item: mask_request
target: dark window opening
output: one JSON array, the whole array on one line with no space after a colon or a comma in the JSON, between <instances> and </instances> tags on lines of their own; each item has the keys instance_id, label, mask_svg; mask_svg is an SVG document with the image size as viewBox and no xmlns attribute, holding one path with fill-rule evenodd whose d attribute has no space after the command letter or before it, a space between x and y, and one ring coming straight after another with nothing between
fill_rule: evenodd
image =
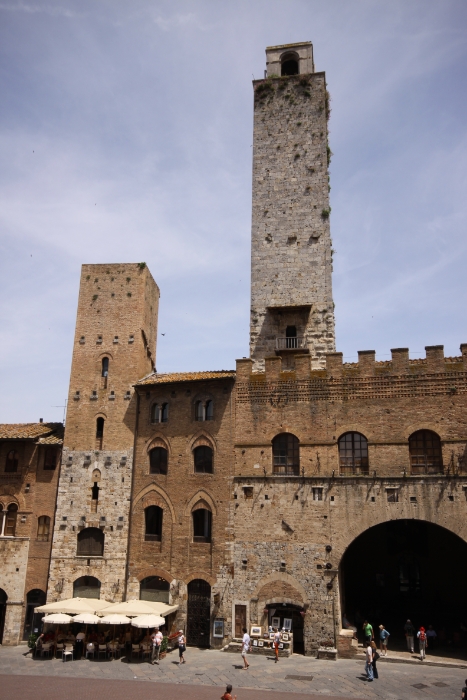
<instances>
[{"instance_id":1,"label":"dark window opening","mask_svg":"<svg viewBox=\"0 0 467 700\"><path fill-rule=\"evenodd\" d=\"M296 75L299 74L299 64L297 58L294 54L287 54L282 58L281 63L281 75L284 76Z\"/></svg>"},{"instance_id":2,"label":"dark window opening","mask_svg":"<svg viewBox=\"0 0 467 700\"><path fill-rule=\"evenodd\" d=\"M27 593L26 600L26 609L23 633L23 641L27 641L30 634L35 633L39 630L42 619L44 615L43 613L35 613L34 609L46 603L46 593L39 589L33 589Z\"/></svg>"},{"instance_id":3,"label":"dark window opening","mask_svg":"<svg viewBox=\"0 0 467 700\"><path fill-rule=\"evenodd\" d=\"M150 506L145 509L145 541L161 541L162 533L162 528L163 510L157 506Z\"/></svg>"},{"instance_id":4,"label":"dark window opening","mask_svg":"<svg viewBox=\"0 0 467 700\"><path fill-rule=\"evenodd\" d=\"M386 490L387 498L387 502L390 503L397 503L399 499L398 498L399 492L397 488L389 488Z\"/></svg>"},{"instance_id":5,"label":"dark window opening","mask_svg":"<svg viewBox=\"0 0 467 700\"><path fill-rule=\"evenodd\" d=\"M197 401L195 405L195 420L199 421L203 421L204 419L204 409L203 404L201 401Z\"/></svg>"},{"instance_id":6,"label":"dark window opening","mask_svg":"<svg viewBox=\"0 0 467 700\"><path fill-rule=\"evenodd\" d=\"M56 466L57 458L57 452L55 449L47 448L45 452L44 461L44 470L55 470Z\"/></svg>"},{"instance_id":7,"label":"dark window opening","mask_svg":"<svg viewBox=\"0 0 467 700\"><path fill-rule=\"evenodd\" d=\"M97 439L101 439L103 438L104 428L105 419L101 417L98 417L96 421L96 437Z\"/></svg>"},{"instance_id":8,"label":"dark window opening","mask_svg":"<svg viewBox=\"0 0 467 700\"><path fill-rule=\"evenodd\" d=\"M81 597L95 599L100 599L100 594L101 582L97 578L90 576L84 576L74 581L73 588L73 597Z\"/></svg>"},{"instance_id":9,"label":"dark window opening","mask_svg":"<svg viewBox=\"0 0 467 700\"><path fill-rule=\"evenodd\" d=\"M149 454L150 458L150 473L155 474L167 474L168 456L168 452L165 448L161 447L156 447L151 450Z\"/></svg>"},{"instance_id":10,"label":"dark window opening","mask_svg":"<svg viewBox=\"0 0 467 700\"><path fill-rule=\"evenodd\" d=\"M108 377L109 367L109 359L108 357L104 357L102 360L102 369L101 376L104 377Z\"/></svg>"},{"instance_id":11,"label":"dark window opening","mask_svg":"<svg viewBox=\"0 0 467 700\"><path fill-rule=\"evenodd\" d=\"M298 348L298 342L296 326L286 326L286 348L291 349Z\"/></svg>"},{"instance_id":12,"label":"dark window opening","mask_svg":"<svg viewBox=\"0 0 467 700\"><path fill-rule=\"evenodd\" d=\"M16 533L16 525L17 519L18 505L13 503L8 506L6 514L5 522L4 535L14 537Z\"/></svg>"},{"instance_id":13,"label":"dark window opening","mask_svg":"<svg viewBox=\"0 0 467 700\"><path fill-rule=\"evenodd\" d=\"M409 449L412 473L414 474L427 473L439 473L443 471L441 443L439 436L434 432L427 430L421 430L412 434L409 439Z\"/></svg>"},{"instance_id":14,"label":"dark window opening","mask_svg":"<svg viewBox=\"0 0 467 700\"><path fill-rule=\"evenodd\" d=\"M192 512L193 524L193 542L211 542L212 514L209 510L202 508L196 510Z\"/></svg>"},{"instance_id":15,"label":"dark window opening","mask_svg":"<svg viewBox=\"0 0 467 700\"><path fill-rule=\"evenodd\" d=\"M98 528L85 528L77 535L77 556L103 556L104 550L104 544L105 534Z\"/></svg>"},{"instance_id":16,"label":"dark window opening","mask_svg":"<svg viewBox=\"0 0 467 700\"><path fill-rule=\"evenodd\" d=\"M168 422L168 403L163 403L161 407L161 416L160 420L162 423L167 422Z\"/></svg>"},{"instance_id":17,"label":"dark window opening","mask_svg":"<svg viewBox=\"0 0 467 700\"><path fill-rule=\"evenodd\" d=\"M338 441L340 470L341 474L352 474L367 473L369 468L368 453L368 444L366 438L358 432L349 432L341 436Z\"/></svg>"},{"instance_id":18,"label":"dark window opening","mask_svg":"<svg viewBox=\"0 0 467 700\"><path fill-rule=\"evenodd\" d=\"M153 423L157 423L159 422L160 410L159 404L156 403L152 405L151 410L151 422Z\"/></svg>"},{"instance_id":19,"label":"dark window opening","mask_svg":"<svg viewBox=\"0 0 467 700\"><path fill-rule=\"evenodd\" d=\"M140 600L143 600L155 602L169 603L169 593L170 585L168 581L158 576L150 576L143 579L140 583Z\"/></svg>"},{"instance_id":20,"label":"dark window opening","mask_svg":"<svg viewBox=\"0 0 467 700\"><path fill-rule=\"evenodd\" d=\"M50 532L50 517L46 516L39 516L38 521L37 540L42 541L48 541Z\"/></svg>"},{"instance_id":21,"label":"dark window opening","mask_svg":"<svg viewBox=\"0 0 467 700\"><path fill-rule=\"evenodd\" d=\"M299 475L299 441L297 437L288 433L284 433L275 437L272 442L273 450L273 473L283 475Z\"/></svg>"},{"instance_id":22,"label":"dark window opening","mask_svg":"<svg viewBox=\"0 0 467 700\"><path fill-rule=\"evenodd\" d=\"M18 452L15 450L10 450L7 454L5 466L5 472L16 472L18 468Z\"/></svg>"},{"instance_id":23,"label":"dark window opening","mask_svg":"<svg viewBox=\"0 0 467 700\"><path fill-rule=\"evenodd\" d=\"M205 446L199 446L194 449L194 462L195 472L200 473L213 473L213 451L211 447Z\"/></svg>"},{"instance_id":24,"label":"dark window opening","mask_svg":"<svg viewBox=\"0 0 467 700\"><path fill-rule=\"evenodd\" d=\"M213 420L213 401L209 399L206 403L205 410L205 419L208 420Z\"/></svg>"},{"instance_id":25,"label":"dark window opening","mask_svg":"<svg viewBox=\"0 0 467 700\"><path fill-rule=\"evenodd\" d=\"M94 482L92 489L91 488L92 494L92 500L98 501L100 488L99 490L98 482Z\"/></svg>"}]
</instances>

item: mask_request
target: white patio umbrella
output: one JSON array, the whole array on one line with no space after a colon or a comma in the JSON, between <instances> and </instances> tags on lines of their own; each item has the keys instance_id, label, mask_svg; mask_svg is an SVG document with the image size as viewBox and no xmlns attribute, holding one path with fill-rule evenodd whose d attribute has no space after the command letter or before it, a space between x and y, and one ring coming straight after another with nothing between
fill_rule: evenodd
<instances>
[{"instance_id":1,"label":"white patio umbrella","mask_svg":"<svg viewBox=\"0 0 467 700\"><path fill-rule=\"evenodd\" d=\"M94 613L102 608L108 607L111 604L105 600L76 597L74 598L61 600L46 604L35 608L35 612L52 613L77 614L88 612Z\"/></svg>"},{"instance_id":2,"label":"white patio umbrella","mask_svg":"<svg viewBox=\"0 0 467 700\"><path fill-rule=\"evenodd\" d=\"M101 622L101 618L94 614L85 612L75 616L73 619L73 622L89 625L96 624Z\"/></svg>"},{"instance_id":3,"label":"white patio umbrella","mask_svg":"<svg viewBox=\"0 0 467 700\"><path fill-rule=\"evenodd\" d=\"M178 605L172 606L157 602L138 600L131 600L112 604L98 611L99 615L122 614L132 617L147 614L154 614L162 616L168 615L178 609Z\"/></svg>"},{"instance_id":4,"label":"white patio umbrella","mask_svg":"<svg viewBox=\"0 0 467 700\"><path fill-rule=\"evenodd\" d=\"M120 614L109 614L104 617L98 618L99 623L105 624L116 625L127 625L131 622L130 618L124 615Z\"/></svg>"},{"instance_id":5,"label":"white patio umbrella","mask_svg":"<svg viewBox=\"0 0 467 700\"><path fill-rule=\"evenodd\" d=\"M163 617L153 614L148 614L142 615L136 617L131 620L131 625L140 628L150 628L159 627L165 624L165 620Z\"/></svg>"},{"instance_id":6,"label":"white patio umbrella","mask_svg":"<svg viewBox=\"0 0 467 700\"><path fill-rule=\"evenodd\" d=\"M73 617L69 615L61 613L55 613L47 615L43 618L43 623L46 624L56 624L54 625L69 624L73 619Z\"/></svg>"}]
</instances>

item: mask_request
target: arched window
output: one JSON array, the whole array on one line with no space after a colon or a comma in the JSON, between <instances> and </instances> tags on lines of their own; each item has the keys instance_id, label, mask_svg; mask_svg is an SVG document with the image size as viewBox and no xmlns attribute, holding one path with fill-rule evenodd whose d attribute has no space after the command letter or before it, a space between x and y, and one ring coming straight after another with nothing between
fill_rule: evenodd
<instances>
[{"instance_id":1,"label":"arched window","mask_svg":"<svg viewBox=\"0 0 467 700\"><path fill-rule=\"evenodd\" d=\"M161 541L162 533L163 510L158 506L153 505L146 508L144 512L145 514L145 541Z\"/></svg>"},{"instance_id":2,"label":"arched window","mask_svg":"<svg viewBox=\"0 0 467 700\"><path fill-rule=\"evenodd\" d=\"M57 450L53 448L48 448L45 450L44 461L44 470L55 470L57 461Z\"/></svg>"},{"instance_id":3,"label":"arched window","mask_svg":"<svg viewBox=\"0 0 467 700\"><path fill-rule=\"evenodd\" d=\"M169 603L169 592L170 586L168 581L161 577L157 576L150 576L143 579L140 583L140 600L143 600L155 602Z\"/></svg>"},{"instance_id":4,"label":"arched window","mask_svg":"<svg viewBox=\"0 0 467 700\"><path fill-rule=\"evenodd\" d=\"M73 586L73 597L81 597L95 599L100 599L100 594L101 582L97 578L90 576L83 576L74 581Z\"/></svg>"},{"instance_id":5,"label":"arched window","mask_svg":"<svg viewBox=\"0 0 467 700\"><path fill-rule=\"evenodd\" d=\"M199 421L203 421L204 419L204 407L202 401L197 401L195 404L195 420Z\"/></svg>"},{"instance_id":6,"label":"arched window","mask_svg":"<svg viewBox=\"0 0 467 700\"><path fill-rule=\"evenodd\" d=\"M209 399L206 403L205 410L205 419L208 420L213 420L213 401Z\"/></svg>"},{"instance_id":7,"label":"arched window","mask_svg":"<svg viewBox=\"0 0 467 700\"><path fill-rule=\"evenodd\" d=\"M160 407L158 403L156 403L151 406L151 423L156 423L160 422Z\"/></svg>"},{"instance_id":8,"label":"arched window","mask_svg":"<svg viewBox=\"0 0 467 700\"><path fill-rule=\"evenodd\" d=\"M46 603L46 593L39 589L32 589L27 593L26 600L26 609L23 633L23 641L27 641L29 635L34 632L34 629L39 629L41 620L43 617L43 613L34 613L34 609Z\"/></svg>"},{"instance_id":9,"label":"arched window","mask_svg":"<svg viewBox=\"0 0 467 700\"><path fill-rule=\"evenodd\" d=\"M213 420L213 401L210 399L205 401L198 400L195 404L195 420L198 421Z\"/></svg>"},{"instance_id":10,"label":"arched window","mask_svg":"<svg viewBox=\"0 0 467 700\"><path fill-rule=\"evenodd\" d=\"M429 430L419 430L411 435L409 439L409 449L412 473L416 474L421 473L439 473L443 471L441 443L439 436L436 433Z\"/></svg>"},{"instance_id":11,"label":"arched window","mask_svg":"<svg viewBox=\"0 0 467 700\"><path fill-rule=\"evenodd\" d=\"M109 369L109 358L107 357L103 357L102 359L102 363L101 376L105 378L108 377Z\"/></svg>"},{"instance_id":12,"label":"arched window","mask_svg":"<svg viewBox=\"0 0 467 700\"><path fill-rule=\"evenodd\" d=\"M299 67L298 58L295 53L287 53L281 57L281 76L297 75L299 72Z\"/></svg>"},{"instance_id":13,"label":"arched window","mask_svg":"<svg viewBox=\"0 0 467 700\"><path fill-rule=\"evenodd\" d=\"M11 503L8 507L6 513L4 523L4 536L9 536L14 537L16 532L16 527L18 507L17 504Z\"/></svg>"},{"instance_id":14,"label":"arched window","mask_svg":"<svg viewBox=\"0 0 467 700\"><path fill-rule=\"evenodd\" d=\"M5 466L5 472L16 472L18 468L18 452L12 448L7 454Z\"/></svg>"},{"instance_id":15,"label":"arched window","mask_svg":"<svg viewBox=\"0 0 467 700\"><path fill-rule=\"evenodd\" d=\"M77 538L77 556L103 556L104 550L104 541L105 537L103 532L99 528L89 527L91 528L86 528L79 532Z\"/></svg>"},{"instance_id":16,"label":"arched window","mask_svg":"<svg viewBox=\"0 0 467 700\"><path fill-rule=\"evenodd\" d=\"M272 441L273 453L273 473L284 475L299 475L300 464L299 459L299 441L297 437L289 433L283 433L276 436Z\"/></svg>"},{"instance_id":17,"label":"arched window","mask_svg":"<svg viewBox=\"0 0 467 700\"><path fill-rule=\"evenodd\" d=\"M212 518L212 512L204 508L200 508L192 512L193 528L193 542L211 542Z\"/></svg>"},{"instance_id":18,"label":"arched window","mask_svg":"<svg viewBox=\"0 0 467 700\"><path fill-rule=\"evenodd\" d=\"M367 439L361 434L357 432L348 432L341 436L338 441L340 470L341 474L352 474L367 473L369 468L368 453L368 446Z\"/></svg>"},{"instance_id":19,"label":"arched window","mask_svg":"<svg viewBox=\"0 0 467 700\"><path fill-rule=\"evenodd\" d=\"M213 451L211 447L202 445L195 448L193 452L194 456L194 469L196 473L213 473Z\"/></svg>"},{"instance_id":20,"label":"arched window","mask_svg":"<svg viewBox=\"0 0 467 700\"><path fill-rule=\"evenodd\" d=\"M96 420L96 437L97 439L101 439L103 438L104 430L105 419L102 417L98 417Z\"/></svg>"},{"instance_id":21,"label":"arched window","mask_svg":"<svg viewBox=\"0 0 467 700\"><path fill-rule=\"evenodd\" d=\"M156 403L152 405L151 410L151 423L163 423L168 422L168 403L164 403L160 404Z\"/></svg>"},{"instance_id":22,"label":"arched window","mask_svg":"<svg viewBox=\"0 0 467 700\"><path fill-rule=\"evenodd\" d=\"M168 452L165 448L161 447L156 447L151 450L149 454L150 460L150 474L167 474L168 456Z\"/></svg>"},{"instance_id":23,"label":"arched window","mask_svg":"<svg viewBox=\"0 0 467 700\"><path fill-rule=\"evenodd\" d=\"M162 423L168 422L168 403L163 403L161 406L161 419L160 419Z\"/></svg>"},{"instance_id":24,"label":"arched window","mask_svg":"<svg viewBox=\"0 0 467 700\"><path fill-rule=\"evenodd\" d=\"M48 541L50 532L50 517L46 516L39 516L38 521L37 540L42 541Z\"/></svg>"}]
</instances>

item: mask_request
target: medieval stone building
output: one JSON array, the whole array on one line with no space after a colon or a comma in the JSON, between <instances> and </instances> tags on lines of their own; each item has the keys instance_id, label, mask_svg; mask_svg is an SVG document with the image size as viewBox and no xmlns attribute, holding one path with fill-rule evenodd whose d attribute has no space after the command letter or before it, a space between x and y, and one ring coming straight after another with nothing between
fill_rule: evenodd
<instances>
[{"instance_id":1,"label":"medieval stone building","mask_svg":"<svg viewBox=\"0 0 467 700\"><path fill-rule=\"evenodd\" d=\"M344 364L341 353L336 353L331 279L332 247L329 224L327 119L329 112L325 75L315 72L311 43L267 48L267 76L254 84L253 210L250 357L237 360L236 370L164 374L155 371L159 290L145 264L83 265L61 466L46 476L42 441L59 442L57 426L1 426L0 518L4 512L0 545L6 565L0 572L0 610L5 620L3 643L17 643L30 630L32 591L51 601L81 595L116 601L134 598L163 601L179 607L167 624L186 629L189 644L222 648L241 635L242 626L278 624L292 631L294 651L315 655L321 645L337 645L343 616L372 615L375 623L402 625L404 617L448 624L467 618L463 586L467 544L467 413L467 344L461 346L461 356L445 359L442 346L427 347L425 360L410 360L408 348L393 349L391 361L376 362L374 351L360 351L358 363ZM39 522L46 515L54 541L41 539ZM21 469L8 466L21 447ZM12 504L20 522L12 531Z\"/></svg>"}]
</instances>

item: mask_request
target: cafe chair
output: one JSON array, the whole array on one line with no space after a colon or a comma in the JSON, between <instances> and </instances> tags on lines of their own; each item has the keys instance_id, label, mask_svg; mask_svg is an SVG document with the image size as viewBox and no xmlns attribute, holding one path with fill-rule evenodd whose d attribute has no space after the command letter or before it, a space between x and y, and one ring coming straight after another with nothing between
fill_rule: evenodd
<instances>
[{"instance_id":1,"label":"cafe chair","mask_svg":"<svg viewBox=\"0 0 467 700\"><path fill-rule=\"evenodd\" d=\"M141 652L140 647L138 644L132 644L132 650L131 655L132 657L135 655L139 657Z\"/></svg>"},{"instance_id":2,"label":"cafe chair","mask_svg":"<svg viewBox=\"0 0 467 700\"><path fill-rule=\"evenodd\" d=\"M62 653L62 661L65 662L68 660L74 661L74 651L72 647L69 649L63 648Z\"/></svg>"},{"instance_id":3,"label":"cafe chair","mask_svg":"<svg viewBox=\"0 0 467 700\"><path fill-rule=\"evenodd\" d=\"M64 644L62 643L57 643L54 656L55 656L56 659L58 654L60 654L61 655L64 649Z\"/></svg>"},{"instance_id":4,"label":"cafe chair","mask_svg":"<svg viewBox=\"0 0 467 700\"><path fill-rule=\"evenodd\" d=\"M86 651L85 658L88 659L90 655L93 658L95 658L95 648L93 643L88 643L86 647Z\"/></svg>"},{"instance_id":5,"label":"cafe chair","mask_svg":"<svg viewBox=\"0 0 467 700\"><path fill-rule=\"evenodd\" d=\"M41 657L43 657L46 653L49 658L50 656L50 655L52 644L50 643L46 643L42 645L41 650Z\"/></svg>"},{"instance_id":6,"label":"cafe chair","mask_svg":"<svg viewBox=\"0 0 467 700\"><path fill-rule=\"evenodd\" d=\"M99 644L98 647L98 659L102 653L106 658L107 654L107 645L105 644Z\"/></svg>"}]
</instances>

